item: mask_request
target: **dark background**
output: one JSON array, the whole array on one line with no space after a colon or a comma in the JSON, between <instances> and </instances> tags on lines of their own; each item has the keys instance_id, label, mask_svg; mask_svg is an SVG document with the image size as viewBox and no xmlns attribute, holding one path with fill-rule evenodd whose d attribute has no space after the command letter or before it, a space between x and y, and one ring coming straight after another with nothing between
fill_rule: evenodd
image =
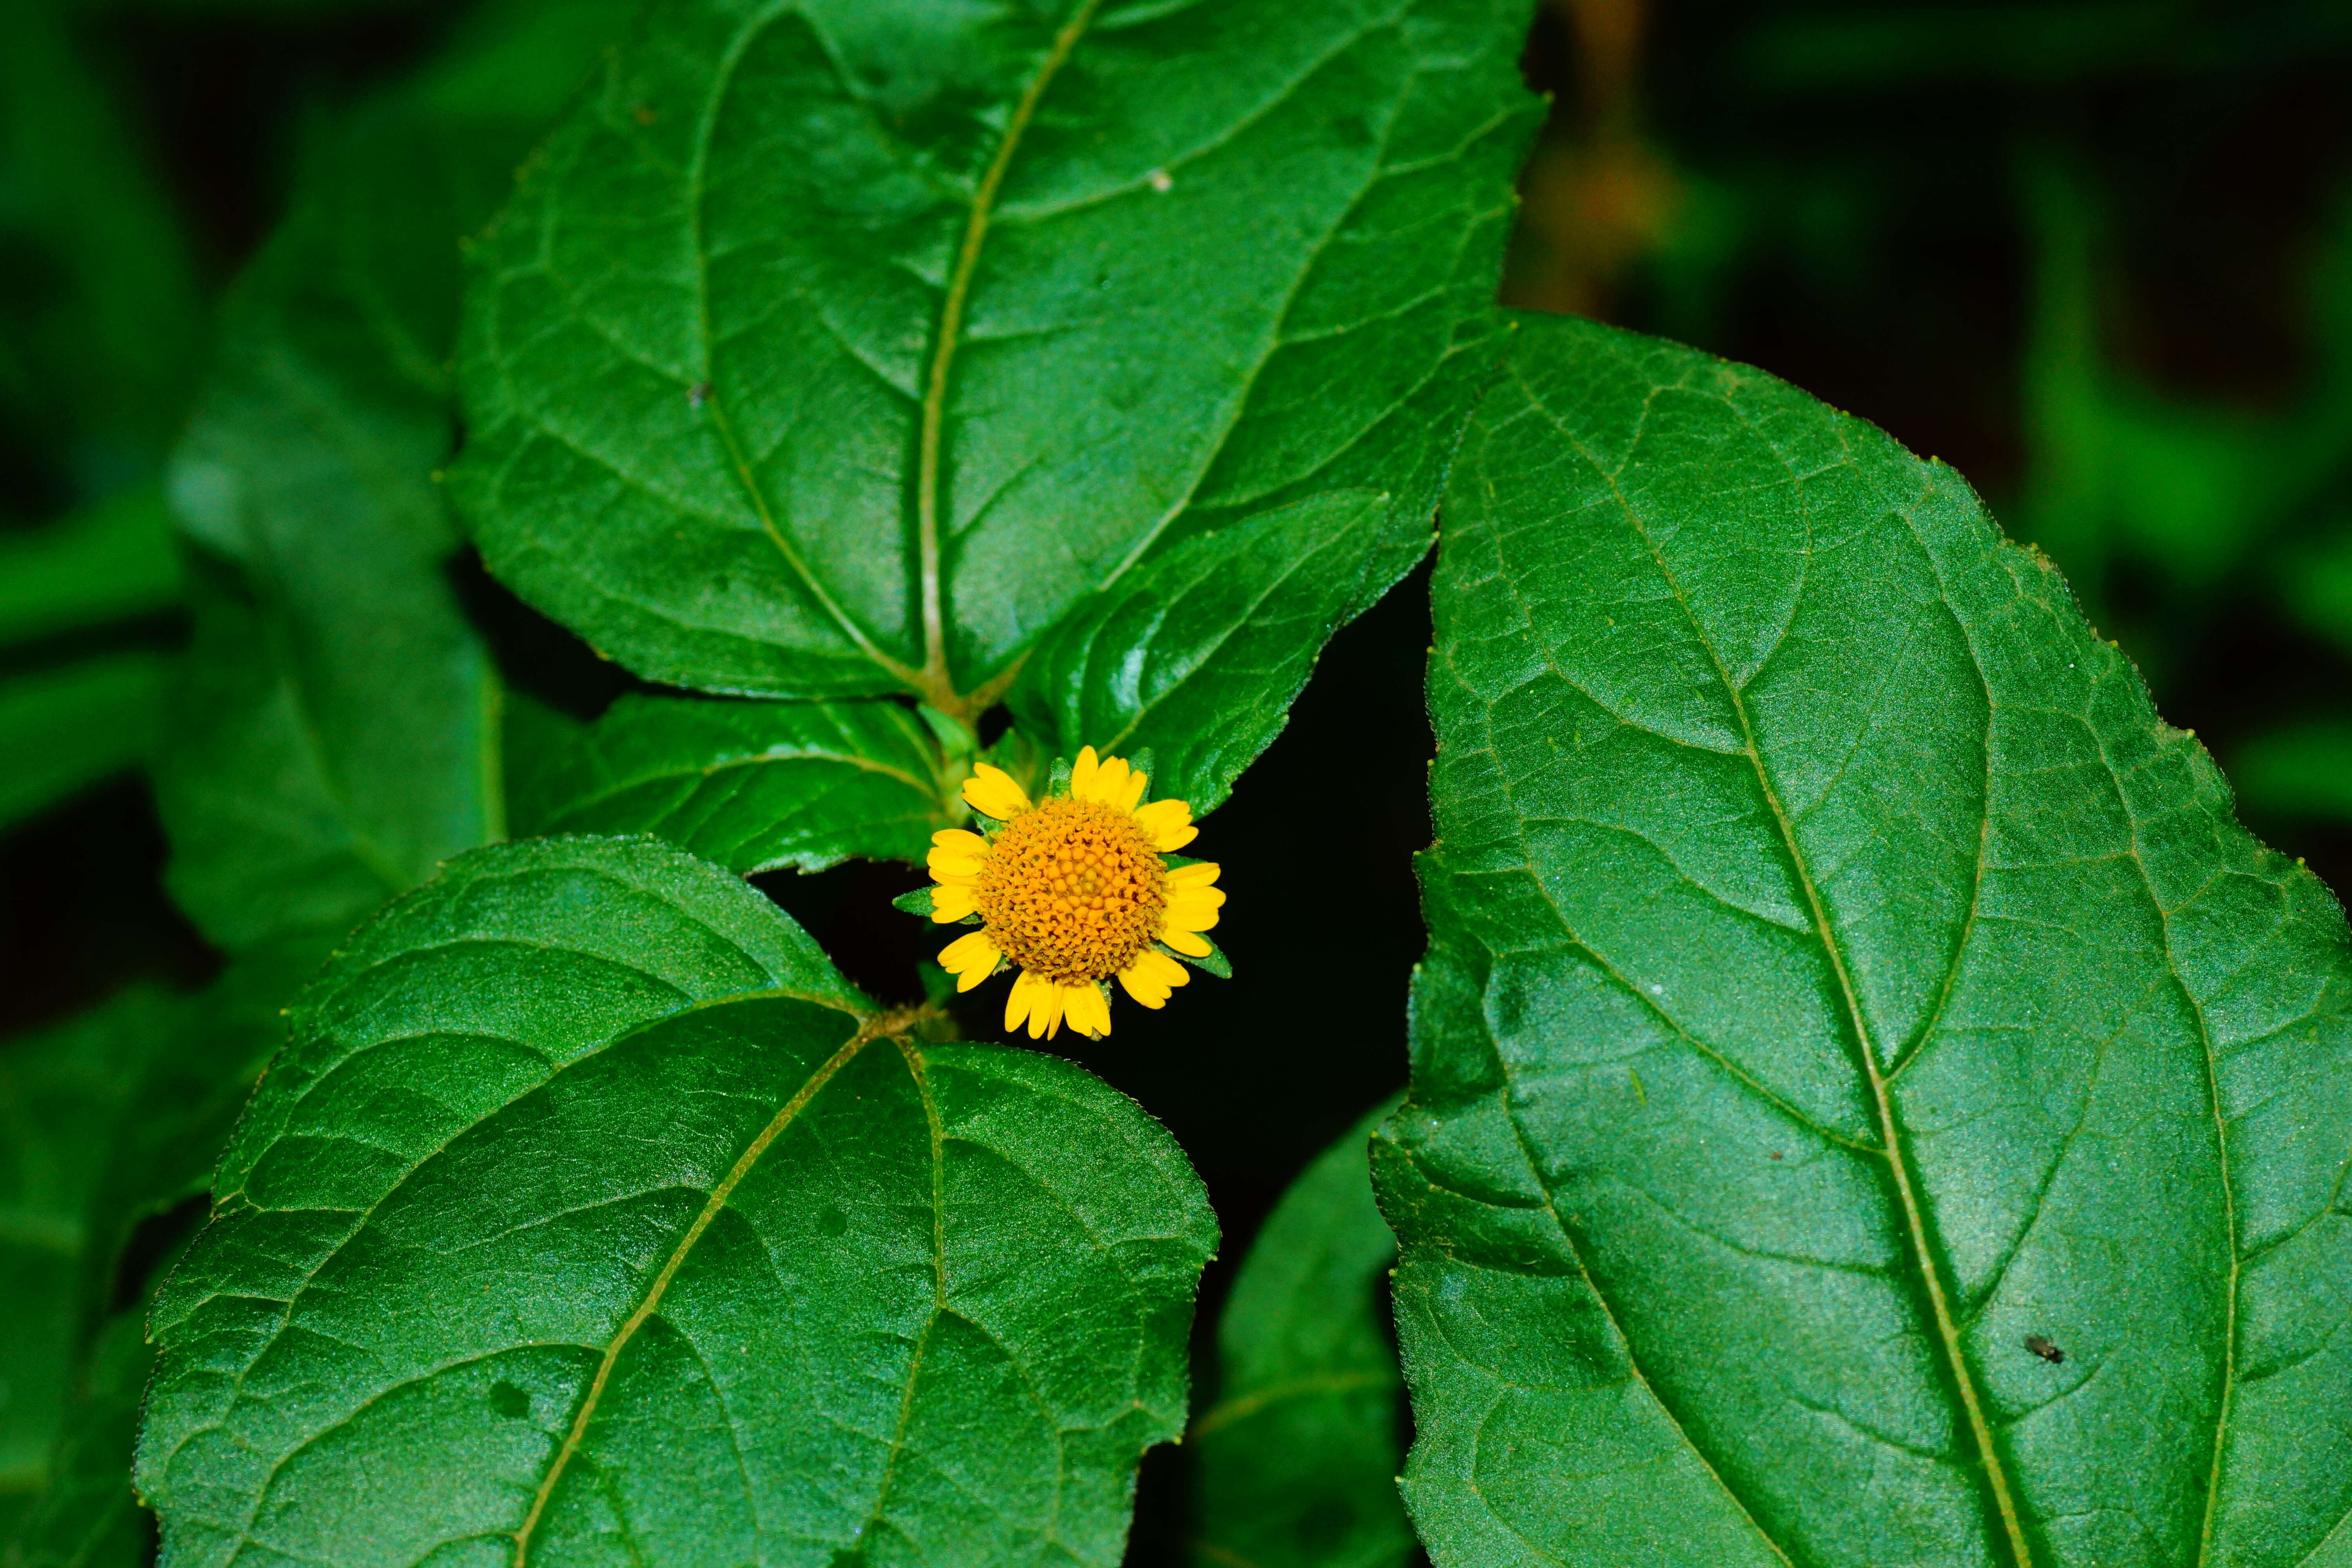
<instances>
[{"instance_id":1,"label":"dark background","mask_svg":"<svg viewBox=\"0 0 2352 1568\"><path fill-rule=\"evenodd\" d=\"M1528 174L1504 298L1669 335L1769 370L1965 472L2011 528L2060 562L2095 622L2141 664L2168 719L2197 731L2232 773L2250 826L2340 888L2352 878L2352 3L1962 5L1554 0L1540 11L1526 58L1529 81L1557 99ZM153 478L184 416L219 290L278 217L307 137L336 110L429 53L460 9L453 4L0 4L0 531L33 529ZM1195 852L1223 863L1233 983L1198 979L1157 1016L1120 1004L1109 1040L1060 1044L1169 1123L1207 1180L1228 1237L1202 1321L1268 1205L1310 1155L1403 1079L1403 995L1421 942L1409 857L1429 835L1423 784L1431 742L1416 695L1428 632L1426 568L1334 642L1284 736L1208 823ZM90 1005L132 977L200 982L216 962L158 890L164 847L143 784L127 773L17 820L0 837L0 1032L13 1033ZM905 997L935 934L886 907L917 875L875 865L759 879L873 993ZM1154 1562L1179 1533L1175 1459L1150 1461L1136 1557ZM72 638L8 651L0 685L89 650ZM137 646L170 646L183 628L167 610L109 632Z\"/></svg>"}]
</instances>

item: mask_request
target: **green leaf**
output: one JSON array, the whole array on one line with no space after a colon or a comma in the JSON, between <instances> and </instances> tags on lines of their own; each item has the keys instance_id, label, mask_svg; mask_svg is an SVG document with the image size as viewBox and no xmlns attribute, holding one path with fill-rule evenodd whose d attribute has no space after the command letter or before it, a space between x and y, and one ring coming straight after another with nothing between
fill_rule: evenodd
<instances>
[{"instance_id":1,"label":"green leaf","mask_svg":"<svg viewBox=\"0 0 2352 1568\"><path fill-rule=\"evenodd\" d=\"M174 1563L224 1563L243 1551L357 1565L486 1554L551 1567L627 1552L635 1563L1118 1560L1137 1457L1180 1426L1191 1297L1216 1233L1198 1182L1164 1131L1125 1099L1067 1063L1004 1047L916 1044L906 1015L875 1016L793 922L730 874L648 839L560 838L474 851L364 928L296 1005L291 1044L266 1078L221 1168L215 1217L160 1292L152 1323L162 1358L149 1397L138 1474Z\"/></svg>"},{"instance_id":2,"label":"green leaf","mask_svg":"<svg viewBox=\"0 0 2352 1568\"><path fill-rule=\"evenodd\" d=\"M8 191L0 232L10 254L9 286L0 292L0 416L11 428L16 451L59 463L82 493L96 497L148 476L183 419L207 321L204 293L174 202L151 167L147 118L116 102L105 79L127 61L93 59L88 43L108 36L102 28L77 29L70 0L13 0L0 9L0 184Z\"/></svg>"},{"instance_id":3,"label":"green leaf","mask_svg":"<svg viewBox=\"0 0 2352 1568\"><path fill-rule=\"evenodd\" d=\"M1292 1184L1265 1223L1236 1277L1218 1332L1219 1398L1188 1434L1200 1475L1196 1559L1206 1568L1246 1563L1260 1568L1388 1568L1404 1563L1415 1545L1394 1481L1403 1449L1398 1416L1402 1381L1388 1332L1387 1274L1396 1257L1396 1241L1374 1203L1366 1161L1367 1140L1395 1105L1392 1100L1344 1135Z\"/></svg>"},{"instance_id":4,"label":"green leaf","mask_svg":"<svg viewBox=\"0 0 2352 1568\"><path fill-rule=\"evenodd\" d=\"M2352 1130L2352 972L2343 913L2321 884L2236 826L2224 782L2195 741L2161 724L2130 664L2090 633L2053 567L2001 537L1960 478L1755 370L1581 322L1528 321L1509 376L1485 399L1450 477L1431 670L1437 846L1421 862L1433 945L1414 985L1412 1097L1375 1145L1381 1205L1403 1241L1395 1300L1418 1426L1406 1500L1437 1563L2309 1564L2336 1561L2352 1531L2352 1240L2342 1183Z\"/></svg>"},{"instance_id":5,"label":"green leaf","mask_svg":"<svg viewBox=\"0 0 2352 1568\"><path fill-rule=\"evenodd\" d=\"M179 563L172 545L169 516L158 489L150 486L40 530L0 536L0 645L17 643L153 613L177 603L180 590Z\"/></svg>"},{"instance_id":6,"label":"green leaf","mask_svg":"<svg viewBox=\"0 0 2352 1568\"><path fill-rule=\"evenodd\" d=\"M60 1414L54 1395L76 1387L47 1459L46 1491L15 1493L36 1501L4 1560L15 1568L50 1563L145 1563L153 1528L131 1491L130 1474L142 1392L153 1358L143 1342L144 1299L166 1262L127 1250L139 1226L205 1192L225 1142L260 1072L285 1037L283 1004L328 951L323 934L307 933L253 949L194 998L134 990L14 1060L42 1066L5 1076L0 1099L24 1124L13 1130L22 1201L0 1223L8 1299L21 1307L0 1360L0 1448L14 1450L38 1422ZM31 1258L15 1250L36 1227L24 1217L27 1207L41 1217L36 1237L77 1245ZM0 1500L42 1476L19 1465L0 1478ZM95 1334L110 1300L142 1300Z\"/></svg>"},{"instance_id":7,"label":"green leaf","mask_svg":"<svg viewBox=\"0 0 2352 1568\"><path fill-rule=\"evenodd\" d=\"M1213 942L1201 932L1202 940L1210 946L1208 954L1197 956L1160 945L1164 952L1220 979L1231 979L1233 975L1230 960Z\"/></svg>"},{"instance_id":8,"label":"green leaf","mask_svg":"<svg viewBox=\"0 0 2352 1568\"><path fill-rule=\"evenodd\" d=\"M1528 8L1517 0L1211 0L1180 8L1088 0L1017 11L670 0L651 11L643 39L559 128L479 257L461 359L471 437L453 481L488 564L525 597L644 676L713 691L806 698L910 691L959 719L988 706L1038 635L1163 545L1275 507L1364 485L1402 497L1454 433L1428 406L1483 327L1510 206L1508 179L1537 110L1516 76Z\"/></svg>"},{"instance_id":9,"label":"green leaf","mask_svg":"<svg viewBox=\"0 0 2352 1568\"><path fill-rule=\"evenodd\" d=\"M21 1524L5 1556L9 1568L145 1568L152 1560L153 1524L131 1491L130 1464L143 1390L155 1357L143 1338L143 1310L119 1313L100 1333L84 1373L84 1384L68 1407L51 1458L49 1488Z\"/></svg>"},{"instance_id":10,"label":"green leaf","mask_svg":"<svg viewBox=\"0 0 2352 1568\"><path fill-rule=\"evenodd\" d=\"M155 751L164 683L163 659L154 653L137 651L106 655L0 681L0 826L11 825L109 775L144 763Z\"/></svg>"},{"instance_id":11,"label":"green leaf","mask_svg":"<svg viewBox=\"0 0 2352 1568\"><path fill-rule=\"evenodd\" d=\"M202 993L178 1001L163 1043L122 1085L122 1107L91 1188L84 1300L94 1306L141 1287L142 1280L117 1279L118 1259L140 1223L205 1193L238 1117L262 1071L286 1040L286 1006L328 955L341 930L289 932L243 951Z\"/></svg>"},{"instance_id":12,"label":"green leaf","mask_svg":"<svg viewBox=\"0 0 2352 1568\"><path fill-rule=\"evenodd\" d=\"M514 826L518 833L651 833L743 874L790 866L814 872L852 856L922 861L932 832L959 825L967 816L955 792L970 771L968 758L951 768L927 727L912 710L896 702L786 703L633 694L625 695L541 771L529 810L518 800Z\"/></svg>"},{"instance_id":13,"label":"green leaf","mask_svg":"<svg viewBox=\"0 0 2352 1568\"><path fill-rule=\"evenodd\" d=\"M97 1009L0 1050L0 1301L5 1301L7 1331L0 1334L0 1494L34 1492L43 1485L48 1456L70 1387L73 1359L82 1329L77 1307L84 1252L91 1239L84 1218L126 1086L169 1025L172 1003L163 994L142 987L125 992Z\"/></svg>"},{"instance_id":14,"label":"green leaf","mask_svg":"<svg viewBox=\"0 0 2352 1568\"><path fill-rule=\"evenodd\" d=\"M456 431L447 372L458 294L457 237L488 215L551 99L584 68L593 36L535 54L530 7L505 6L510 30L491 30L470 53L359 117L309 172L293 214L236 284L225 309L221 352L173 467L172 492L184 529L232 568L200 574L195 641L157 787L174 849L170 886L209 937L232 949L281 931L351 923L459 850L502 836L498 678L482 640L466 621L446 571L458 541L436 479ZM582 14L612 23L613 8L595 5Z\"/></svg>"},{"instance_id":15,"label":"green leaf","mask_svg":"<svg viewBox=\"0 0 2352 1568\"><path fill-rule=\"evenodd\" d=\"M1147 745L1159 759L1150 794L1184 799L1202 816L1226 799L1234 779L1278 735L1320 649L1337 629L1373 603L1422 556L1430 540L1424 526L1398 536L1387 496L1339 490L1188 540L1123 578L1061 625L1025 664L1013 700L1023 723L1066 755L1089 743L1104 753L1124 755Z\"/></svg>"}]
</instances>

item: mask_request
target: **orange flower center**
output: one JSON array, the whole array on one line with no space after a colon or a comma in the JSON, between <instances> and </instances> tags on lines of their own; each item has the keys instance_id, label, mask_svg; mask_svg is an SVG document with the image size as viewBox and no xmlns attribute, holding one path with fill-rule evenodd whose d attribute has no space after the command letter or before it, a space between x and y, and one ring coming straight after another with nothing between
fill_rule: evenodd
<instances>
[{"instance_id":1,"label":"orange flower center","mask_svg":"<svg viewBox=\"0 0 2352 1568\"><path fill-rule=\"evenodd\" d=\"M1048 799L1003 825L982 865L975 897L989 939L1013 963L1063 983L1109 976L1126 968L1159 932L1167 900L1165 864L1129 814L1101 803L1064 797Z\"/></svg>"}]
</instances>

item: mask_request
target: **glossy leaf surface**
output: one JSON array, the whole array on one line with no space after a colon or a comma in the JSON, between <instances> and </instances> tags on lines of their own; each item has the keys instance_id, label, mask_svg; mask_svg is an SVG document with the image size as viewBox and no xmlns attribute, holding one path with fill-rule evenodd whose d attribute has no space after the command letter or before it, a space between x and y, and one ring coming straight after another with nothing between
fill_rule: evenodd
<instances>
[{"instance_id":1,"label":"glossy leaf surface","mask_svg":"<svg viewBox=\"0 0 2352 1568\"><path fill-rule=\"evenodd\" d=\"M456 482L490 567L532 602L646 677L705 689L802 698L910 691L959 716L986 705L1040 633L1167 542L1278 505L1364 484L1401 498L1454 426L1425 405L1467 340L1483 341L1514 162L1535 109L1514 70L1528 11L1517 0L1210 0L1186 5L1069 0L1040 8L882 7L840 0L671 0L545 148L481 257L462 356L471 440Z\"/></svg>"},{"instance_id":2,"label":"glossy leaf surface","mask_svg":"<svg viewBox=\"0 0 2352 1568\"><path fill-rule=\"evenodd\" d=\"M1056 630L1027 662L1013 701L1025 727L1066 756L1087 744L1122 755L1150 747L1158 760L1154 794L1185 799L1198 815L1223 804L1236 775L1278 735L1320 649L1338 627L1369 606L1420 558L1430 541L1425 528L1399 529L1388 499L1375 492L1339 491L1188 540L1112 585Z\"/></svg>"},{"instance_id":3,"label":"glossy leaf surface","mask_svg":"<svg viewBox=\"0 0 2352 1568\"><path fill-rule=\"evenodd\" d=\"M1126 1100L1066 1062L1003 1047L922 1045L872 1015L793 922L730 874L648 839L560 838L475 851L364 928L297 1005L291 1044L266 1079L223 1165L215 1216L161 1292L152 1322L163 1352L142 1435L139 1485L164 1519L167 1562L194 1565L259 1553L358 1565L438 1561L706 1563L1118 1562L1138 1456L1181 1425L1191 1297L1216 1233L1197 1179L1163 1131Z\"/></svg>"},{"instance_id":4,"label":"glossy leaf surface","mask_svg":"<svg viewBox=\"0 0 2352 1568\"><path fill-rule=\"evenodd\" d=\"M1418 1423L1407 1500L1438 1563L2313 1564L2341 1562L2352 1538L2352 1244L2343 1184L2352 1122L2352 977L2342 911L2317 881L2235 826L2224 782L2195 741L2160 723L2134 669L2084 623L2053 568L2003 540L1958 476L1759 373L1669 345L1566 321L1526 323L1510 375L1484 399L1450 479L1431 669L1437 845L1421 864L1433 942L1414 990L1412 1093L1375 1152L1383 1207L1403 1239L1398 1321Z\"/></svg>"},{"instance_id":5,"label":"glossy leaf surface","mask_svg":"<svg viewBox=\"0 0 2352 1568\"><path fill-rule=\"evenodd\" d=\"M888 700L792 703L628 694L532 772L530 786L515 792L512 824L517 833L653 833L742 874L790 866L818 871L851 856L922 861L934 831L961 824L968 816L955 793L970 771L968 757L950 766L932 731L908 708Z\"/></svg>"},{"instance_id":6,"label":"glossy leaf surface","mask_svg":"<svg viewBox=\"0 0 2352 1568\"><path fill-rule=\"evenodd\" d=\"M1257 1568L1391 1568L1406 1562L1414 1544L1394 1479L1403 1453L1399 1417L1402 1380L1389 1333L1387 1278L1397 1243L1373 1201L1366 1142L1392 1102L1349 1131L1295 1182L1265 1223L1238 1274L1218 1330L1218 1401L1196 1420L1189 1436L1200 1475L1195 1561L1208 1568L1247 1563Z\"/></svg>"}]
</instances>

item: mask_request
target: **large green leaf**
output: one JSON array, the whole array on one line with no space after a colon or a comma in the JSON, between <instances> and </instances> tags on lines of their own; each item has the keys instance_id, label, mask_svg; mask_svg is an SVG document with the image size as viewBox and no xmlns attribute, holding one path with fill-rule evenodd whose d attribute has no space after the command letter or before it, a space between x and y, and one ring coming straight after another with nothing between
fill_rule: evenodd
<instances>
[{"instance_id":1,"label":"large green leaf","mask_svg":"<svg viewBox=\"0 0 2352 1568\"><path fill-rule=\"evenodd\" d=\"M1292 1185L1265 1223L1237 1276L1218 1331L1219 1399L1193 1423L1190 1435L1199 1475L1195 1557L1203 1568L1393 1568L1406 1562L1414 1545L1394 1481L1402 1449L1398 1415L1402 1381L1388 1332L1387 1274L1397 1255L1396 1241L1374 1203L1367 1165L1367 1140L1394 1105L1391 1100L1343 1136Z\"/></svg>"},{"instance_id":2,"label":"large green leaf","mask_svg":"<svg viewBox=\"0 0 2352 1568\"><path fill-rule=\"evenodd\" d=\"M293 214L235 287L224 313L221 349L173 468L172 490L184 529L217 561L200 575L195 644L157 785L174 848L171 887L210 937L232 948L288 930L352 921L456 852L502 835L498 679L483 642L465 618L446 571L458 542L435 477L454 442L454 398L447 381L459 280L458 238L492 211L517 161L619 17L613 5L500 6L471 46L335 136L305 179Z\"/></svg>"},{"instance_id":3,"label":"large green leaf","mask_svg":"<svg viewBox=\"0 0 2352 1568\"><path fill-rule=\"evenodd\" d=\"M2085 626L2053 567L2003 540L1958 476L1756 371L1605 328L1528 322L1509 374L1483 402L1450 479L1431 670L1437 846L1421 862L1433 942L1413 994L1413 1088L1375 1149L1382 1205L1404 1242L1395 1296L1418 1426L1407 1500L1438 1563L2338 1564L2352 1552L2352 1252L2344 1182L2352 1134L2352 970L2343 914L2322 885L2235 826L2225 784L2195 741L2160 723L2134 669Z\"/></svg>"},{"instance_id":4,"label":"large green leaf","mask_svg":"<svg viewBox=\"0 0 2352 1568\"><path fill-rule=\"evenodd\" d=\"M1167 1134L1129 1101L1067 1063L1004 1047L918 1044L906 1016L874 1016L789 919L729 873L648 839L560 838L474 851L364 928L296 1005L292 1042L264 1080L221 1170L215 1217L160 1292L152 1324L162 1352L141 1444L139 1486L163 1516L169 1561L188 1565L263 1555L356 1565L432 1561L704 1563L1116 1563L1139 1452L1179 1429L1192 1293L1216 1234L1198 1182Z\"/></svg>"},{"instance_id":5,"label":"large green leaf","mask_svg":"<svg viewBox=\"0 0 2352 1568\"><path fill-rule=\"evenodd\" d=\"M668 0L651 11L644 37L556 132L480 257L462 358L471 440L454 479L488 562L526 597L645 676L710 690L804 698L909 691L963 719L992 701L1040 633L1181 538L1326 492L1367 488L1391 498L1392 552L1425 534L1428 479L1458 423L1461 359L1483 342L1515 159L1536 110L1514 71L1528 9L1520 0L1065 1L1048 7L951 7L846 0ZM1279 582L1299 554L1234 549L1226 566ZM1310 657L1334 618L1327 605L1283 624ZM1297 515L1343 531L1363 521L1343 500ZM1289 671L1301 652L1263 654Z\"/></svg>"},{"instance_id":6,"label":"large green leaf","mask_svg":"<svg viewBox=\"0 0 2352 1568\"><path fill-rule=\"evenodd\" d=\"M906 707L887 700L791 703L630 694L619 699L600 720L529 770L529 787L513 792L513 827L517 833L654 833L742 874L790 866L818 871L850 856L922 861L933 832L967 820L956 791L971 772L968 755L950 763L935 732Z\"/></svg>"}]
</instances>

